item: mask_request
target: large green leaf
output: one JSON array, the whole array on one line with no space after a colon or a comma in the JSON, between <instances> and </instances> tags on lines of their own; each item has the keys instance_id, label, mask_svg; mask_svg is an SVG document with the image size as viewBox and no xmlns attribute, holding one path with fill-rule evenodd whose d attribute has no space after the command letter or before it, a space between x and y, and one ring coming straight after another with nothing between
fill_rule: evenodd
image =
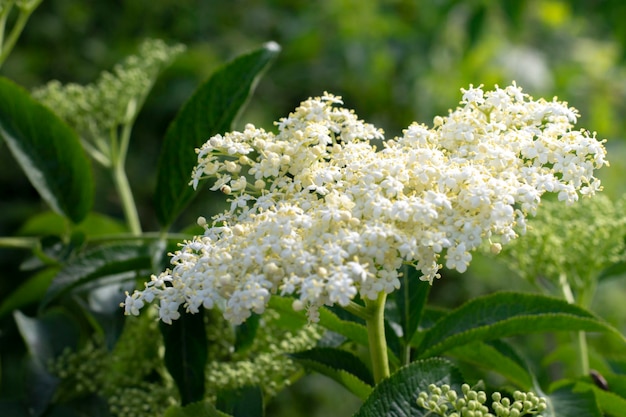
<instances>
[{"instance_id":1,"label":"large green leaf","mask_svg":"<svg viewBox=\"0 0 626 417\"><path fill-rule=\"evenodd\" d=\"M323 348L319 347L304 351L290 354L289 356L306 367L329 377L341 384L364 401L371 392L374 381L371 372L359 358L347 351L339 349L326 347Z\"/></svg>"},{"instance_id":2,"label":"large green leaf","mask_svg":"<svg viewBox=\"0 0 626 417\"><path fill-rule=\"evenodd\" d=\"M75 132L48 109L31 98L28 92L7 79L0 77L0 136L4 139L13 155L32 184L53 210L76 223L81 222L92 208L94 189L91 166Z\"/></svg>"},{"instance_id":3,"label":"large green leaf","mask_svg":"<svg viewBox=\"0 0 626 417\"><path fill-rule=\"evenodd\" d=\"M440 386L446 384L456 391L461 392L460 386L464 382L460 373L448 360L440 358L429 358L431 359L416 361L402 368L378 384L367 400L353 417L421 417L432 416L431 412L417 405L418 394L423 391L428 392L428 385L433 384Z\"/></svg>"},{"instance_id":4,"label":"large green leaf","mask_svg":"<svg viewBox=\"0 0 626 417\"><path fill-rule=\"evenodd\" d=\"M626 339L613 327L587 310L559 299L533 294L503 292L476 298L466 303L443 318L427 331L417 349L420 358L430 357L462 345L476 341L491 340L514 335L550 331L575 331L606 332L614 334L625 343Z\"/></svg>"},{"instance_id":5,"label":"large green leaf","mask_svg":"<svg viewBox=\"0 0 626 417\"><path fill-rule=\"evenodd\" d=\"M496 340L491 342L474 342L457 347L447 352L451 356L469 363L477 367L490 371L496 372L505 377L520 389L525 390L531 389L533 384L533 378L522 359L516 354L510 346L502 341Z\"/></svg>"},{"instance_id":6,"label":"large green leaf","mask_svg":"<svg viewBox=\"0 0 626 417\"><path fill-rule=\"evenodd\" d=\"M201 309L197 314L189 314L183 313L179 319L172 321L172 324L159 323L165 346L164 363L175 381L179 391L182 405L186 405L203 399L205 391L205 378L204 374L207 358L207 337L203 318L205 310Z\"/></svg>"},{"instance_id":7,"label":"large green leaf","mask_svg":"<svg viewBox=\"0 0 626 417\"><path fill-rule=\"evenodd\" d=\"M158 173L156 191L156 211L159 221L163 227L168 227L195 196L195 192L189 184L193 167L197 164L196 149L212 136L228 131L250 96L263 72L280 51L280 47L272 42L255 51L239 57L219 69L202 85L194 93L182 108L167 130L158 166Z\"/></svg>"},{"instance_id":8,"label":"large green leaf","mask_svg":"<svg viewBox=\"0 0 626 417\"><path fill-rule=\"evenodd\" d=\"M116 244L107 246L101 246L82 254L67 264L63 268L52 282L41 303L41 309L51 302L75 288L100 278L135 271L150 271L151 265L151 257L148 245Z\"/></svg>"}]
</instances>

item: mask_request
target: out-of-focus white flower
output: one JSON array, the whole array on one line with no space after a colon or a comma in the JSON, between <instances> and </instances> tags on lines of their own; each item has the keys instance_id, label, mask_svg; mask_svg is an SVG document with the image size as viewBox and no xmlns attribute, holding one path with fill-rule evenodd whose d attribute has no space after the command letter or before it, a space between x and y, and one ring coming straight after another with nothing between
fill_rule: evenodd
<instances>
[{"instance_id":1,"label":"out-of-focus white flower","mask_svg":"<svg viewBox=\"0 0 626 417\"><path fill-rule=\"evenodd\" d=\"M471 252L485 242L497 249L525 231L527 215L534 215L543 193L552 192L570 205L582 194L591 195L601 188L593 172L606 164L604 144L584 130L572 131L578 113L560 101L533 100L514 84L486 92L480 87L464 90L461 106L445 117L436 117L434 129L417 123L409 126L401 137L384 141L380 150L370 141L384 138L380 130L359 120L353 111L337 107L341 99L329 94L303 102L293 113L277 122L277 135L247 124L244 131L215 136L198 149L198 163L191 177L193 186L208 175L216 178L210 189L230 192L230 209L214 217L212 227L204 222L206 233L186 243L172 257L173 267L127 298L126 314L136 314L148 299L159 299L161 320L168 322L177 318L172 308L181 305L188 311L219 306L229 321L240 324L253 312L262 313L272 294L296 296L295 309L306 308L310 320L317 321L319 306L337 304L345 307L357 294L366 299L376 299L381 292L389 293L400 287L397 270L404 264L414 265L422 274L421 279L431 282L438 277L442 257L447 267L464 273L472 260Z\"/></svg>"}]
</instances>

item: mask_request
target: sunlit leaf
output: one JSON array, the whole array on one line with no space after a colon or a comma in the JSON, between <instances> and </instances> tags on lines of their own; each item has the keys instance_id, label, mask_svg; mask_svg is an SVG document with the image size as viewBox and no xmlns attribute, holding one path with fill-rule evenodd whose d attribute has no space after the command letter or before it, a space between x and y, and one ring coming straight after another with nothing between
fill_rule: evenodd
<instances>
[{"instance_id":1,"label":"sunlit leaf","mask_svg":"<svg viewBox=\"0 0 626 417\"><path fill-rule=\"evenodd\" d=\"M158 173L155 200L158 220L164 228L169 226L194 197L196 193L189 184L193 167L197 164L196 149L212 136L230 130L232 124L244 106L264 71L280 51L280 47L272 42L253 52L239 57L217 70L204 84L199 87L185 104L168 128L165 137L158 166Z\"/></svg>"},{"instance_id":2,"label":"sunlit leaf","mask_svg":"<svg viewBox=\"0 0 626 417\"><path fill-rule=\"evenodd\" d=\"M626 343L626 339L612 326L583 308L568 303L559 299L533 294L503 292L475 298L471 300L444 317L426 332L417 349L420 357L428 357L442 353L452 348L476 341L491 340L514 335L550 331L574 331L609 332Z\"/></svg>"}]
</instances>

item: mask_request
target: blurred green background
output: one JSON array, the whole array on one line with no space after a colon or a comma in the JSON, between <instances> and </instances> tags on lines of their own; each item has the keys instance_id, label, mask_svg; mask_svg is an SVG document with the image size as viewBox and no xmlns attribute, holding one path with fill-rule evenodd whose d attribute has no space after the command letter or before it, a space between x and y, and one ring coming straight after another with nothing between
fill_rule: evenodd
<instances>
[{"instance_id":1,"label":"blurred green background","mask_svg":"<svg viewBox=\"0 0 626 417\"><path fill-rule=\"evenodd\" d=\"M159 78L135 126L127 168L145 231L158 229L152 205L158 156L166 127L193 90L225 61L271 40L278 42L284 51L262 79L238 126L251 122L271 130L273 121L288 114L300 101L327 91L343 96L346 107L353 108L361 118L384 129L388 136L397 135L414 120L429 124L435 115L444 114L460 100L459 88L482 84L488 89L509 84L514 80L534 97L559 97L581 111L580 125L607 139L611 166L601 172L606 192L614 198L626 192L626 122L626 3L622 0L513 0L501 1L479 0L379 0L284 0L262 1L122 0L90 1L44 0L31 18L16 47L0 73L31 90L54 78L64 82L89 83L124 57L135 52L141 40L149 36L186 44L189 49ZM14 236L29 217L47 209L19 169L4 145L0 145L0 236ZM455 275L435 283L435 296L444 304L453 305L481 292L504 287L500 276L477 283L469 278ZM19 263L28 253L3 249L0 253L0 294L7 294L20 283ZM98 185L96 210L121 219L122 213L110 180L94 163ZM211 211L205 198L191 206L180 227ZM494 271L478 263L469 275L489 274Z\"/></svg>"}]
</instances>

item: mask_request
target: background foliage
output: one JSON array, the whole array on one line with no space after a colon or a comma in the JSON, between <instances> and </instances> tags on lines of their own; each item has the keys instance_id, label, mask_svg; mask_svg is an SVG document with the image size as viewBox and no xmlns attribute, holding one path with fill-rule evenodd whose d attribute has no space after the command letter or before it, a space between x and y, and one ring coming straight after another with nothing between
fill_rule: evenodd
<instances>
[{"instance_id":1,"label":"background foliage","mask_svg":"<svg viewBox=\"0 0 626 417\"><path fill-rule=\"evenodd\" d=\"M269 128L271 121L293 109L302 99L328 91L342 96L347 106L355 109L362 118L383 128L391 137L414 120L430 123L435 114L444 114L458 99L458 88L471 84L506 85L515 80L534 96L565 98L582 113L581 124L609 139L608 146L611 167L601 172L608 196L616 197L626 192L623 174L626 169L626 29L622 23L626 16L626 5L620 0L573 1L557 0L494 1L486 0L442 0L427 2L404 0L369 0L271 1L237 0L229 1L149 0L77 2L45 0L32 16L25 31L2 70L2 75L31 90L54 78L66 82L88 83L135 50L143 38L154 37L186 44L188 49L158 80L137 120L126 166L145 230L158 228L152 200L156 181L156 167L165 129L189 94L223 62L273 39L284 49L262 80L242 120ZM4 197L0 203L0 237L26 233L25 222L46 208L5 147L0 145L0 186ZM466 275L448 274L433 287L432 299L441 305L454 306L471 297L493 290L528 285L522 280L501 280L506 271L489 260L475 263ZM29 255L22 250L0 250L0 300L21 283L20 263ZM625 334L626 309L619 300L626 290L619 281L597 296L606 298L595 307ZM94 164L98 191L95 204L99 211L120 219L123 215L110 178ZM179 229L193 223L199 213L208 217L218 206L211 195L203 195L175 225ZM1 323L0 345L7 349L7 341L18 340L14 329ZM298 385L284 397L298 393Z\"/></svg>"}]
</instances>

